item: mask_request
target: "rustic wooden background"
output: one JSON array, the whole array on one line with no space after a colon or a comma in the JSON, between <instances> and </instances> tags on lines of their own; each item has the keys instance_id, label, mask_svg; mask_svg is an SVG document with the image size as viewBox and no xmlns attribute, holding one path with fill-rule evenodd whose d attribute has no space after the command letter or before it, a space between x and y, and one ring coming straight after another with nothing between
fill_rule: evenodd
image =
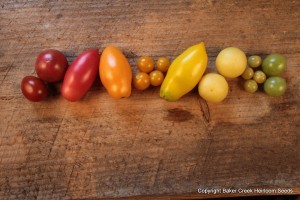
<instances>
[{"instance_id":1,"label":"rustic wooden background","mask_svg":"<svg viewBox=\"0 0 300 200\"><path fill-rule=\"evenodd\" d=\"M159 195L166 198L196 198L204 196L196 193L198 188L256 188L293 188L295 194L300 192L300 109L299 104L300 88L300 0L275 0L271 1L257 0L246 1L188 0L141 1L118 0L112 1L81 0L71 1L53 0L19 1L1 0L0 5L0 199L62 199L107 198L139 196L157 199ZM229 79L230 91L227 99L219 104L207 103L199 97L196 91L190 93L178 101L171 103L158 98L159 88L152 88L144 92L133 90L131 98L116 101L108 96L98 80L82 101L74 103L67 102L59 95L41 103L33 103L26 100L21 94L20 83L24 76L34 74L34 62L39 52L49 48L54 48L62 51L67 55L69 63L84 49L97 47L101 50L110 43L121 48L128 58L134 71L136 70L135 62L139 56L148 55L156 59L160 56L167 56L173 59L188 47L201 41L205 42L210 60L208 71L214 71L214 59L221 49L230 46L239 47L249 55L254 54L264 55L275 52L284 54L288 60L288 67L283 76L287 79L288 89L283 97L276 98L270 97L260 91L255 94L246 93L242 88L240 79Z\"/></svg>"}]
</instances>

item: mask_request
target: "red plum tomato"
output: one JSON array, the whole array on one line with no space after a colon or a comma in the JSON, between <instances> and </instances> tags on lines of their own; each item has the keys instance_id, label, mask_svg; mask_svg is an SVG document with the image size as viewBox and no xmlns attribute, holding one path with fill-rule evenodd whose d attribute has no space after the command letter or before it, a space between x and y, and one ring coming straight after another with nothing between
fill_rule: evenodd
<instances>
[{"instance_id":1,"label":"red plum tomato","mask_svg":"<svg viewBox=\"0 0 300 200\"><path fill-rule=\"evenodd\" d=\"M99 72L99 64L100 58L98 49L90 49L83 52L75 59L67 70L64 79L61 92L64 98L70 101L76 101L81 99L85 95L92 85L96 78Z\"/></svg>"}]
</instances>

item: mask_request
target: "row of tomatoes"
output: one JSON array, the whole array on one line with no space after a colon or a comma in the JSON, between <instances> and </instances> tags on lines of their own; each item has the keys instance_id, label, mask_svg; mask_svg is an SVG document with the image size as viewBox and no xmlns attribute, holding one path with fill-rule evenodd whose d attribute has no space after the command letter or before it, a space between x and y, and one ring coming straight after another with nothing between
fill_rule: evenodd
<instances>
[{"instance_id":1,"label":"row of tomatoes","mask_svg":"<svg viewBox=\"0 0 300 200\"><path fill-rule=\"evenodd\" d=\"M149 85L157 86L161 85L160 90L160 97L168 101L176 101L189 92L198 84L198 89L199 95L207 101L212 102L220 102L226 98L229 89L228 84L224 77L231 78L237 77L247 72L247 59L245 53L239 49L234 47L229 47L222 50L218 55L216 59L216 68L220 74L212 73L208 73L203 76L207 66L208 60L205 46L202 42L198 44L190 47L181 54L170 64L169 60L165 58L160 58L157 63L157 70L152 71L154 68L154 61L149 57L142 57L137 61L137 66L140 71L132 78L132 72L129 64L125 56L117 47L111 46L106 47L100 57L98 49L93 49L87 50L80 54L72 63L69 68L65 56L60 52L56 50L48 50L41 53L36 62L36 72L40 79L32 76L28 76L23 79L21 88L25 97L32 101L39 101L43 99L47 96L47 88L44 82L55 82L63 80L61 92L64 98L70 101L76 101L82 98L92 85L99 72L102 83L111 97L118 99L130 96L132 83L138 90L143 90L149 87ZM275 76L283 72L286 66L286 61L284 57L278 54L267 56L263 63L263 69L269 76ZM283 95L286 89L285 82L279 81L278 77L272 77L265 88L267 93L273 96L279 96ZM167 72L165 76L162 72Z\"/></svg>"},{"instance_id":2,"label":"row of tomatoes","mask_svg":"<svg viewBox=\"0 0 300 200\"><path fill-rule=\"evenodd\" d=\"M25 97L31 101L40 101L44 99L48 96L48 92L46 82L51 83L63 80L61 91L62 96L69 101L76 101L82 98L93 84L98 74L100 74L100 78L102 83L108 92L113 98L117 99L130 96L131 92L132 72L129 64L123 53L116 47L109 46L105 48L100 57L98 49L90 49L83 52L73 61L69 67L67 60L62 52L55 50L47 50L41 53L38 57L35 64L35 70L39 78L32 76L27 76L23 78L21 85L21 90Z\"/></svg>"}]
</instances>

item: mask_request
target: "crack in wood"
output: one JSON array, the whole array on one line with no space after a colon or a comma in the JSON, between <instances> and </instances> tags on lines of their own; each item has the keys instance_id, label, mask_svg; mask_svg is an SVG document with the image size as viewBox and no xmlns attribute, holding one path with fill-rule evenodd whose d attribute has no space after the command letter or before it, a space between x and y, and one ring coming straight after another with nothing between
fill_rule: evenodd
<instances>
[{"instance_id":1,"label":"crack in wood","mask_svg":"<svg viewBox=\"0 0 300 200\"><path fill-rule=\"evenodd\" d=\"M65 196L69 196L68 195L70 188L71 181L73 174L76 163L75 161L74 164L73 164L71 172L69 178L67 185L66 194Z\"/></svg>"},{"instance_id":2,"label":"crack in wood","mask_svg":"<svg viewBox=\"0 0 300 200\"><path fill-rule=\"evenodd\" d=\"M210 110L208 105L206 101L199 97L198 98L198 102L200 106L201 112L202 110L202 115L205 121L206 126L209 126L211 121L211 119Z\"/></svg>"}]
</instances>

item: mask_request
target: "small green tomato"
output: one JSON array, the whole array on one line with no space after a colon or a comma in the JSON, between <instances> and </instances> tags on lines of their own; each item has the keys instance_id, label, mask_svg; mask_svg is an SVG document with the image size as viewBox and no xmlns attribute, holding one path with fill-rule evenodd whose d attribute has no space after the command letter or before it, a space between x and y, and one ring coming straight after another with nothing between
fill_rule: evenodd
<instances>
[{"instance_id":1,"label":"small green tomato","mask_svg":"<svg viewBox=\"0 0 300 200\"><path fill-rule=\"evenodd\" d=\"M264 83L266 79L266 77L265 73L259 70L260 71L256 71L253 76L253 79L259 84Z\"/></svg>"},{"instance_id":2,"label":"small green tomato","mask_svg":"<svg viewBox=\"0 0 300 200\"><path fill-rule=\"evenodd\" d=\"M254 93L257 91L258 87L257 83L255 82L257 81L251 80L247 80L246 82L245 80L244 87L244 88L247 92Z\"/></svg>"},{"instance_id":3,"label":"small green tomato","mask_svg":"<svg viewBox=\"0 0 300 200\"><path fill-rule=\"evenodd\" d=\"M251 55L248 59L248 65L253 68L257 68L258 67L262 64L262 60L260 56L254 55L252 57Z\"/></svg>"},{"instance_id":4,"label":"small green tomato","mask_svg":"<svg viewBox=\"0 0 300 200\"><path fill-rule=\"evenodd\" d=\"M242 76L245 80L251 79L253 77L254 73L253 69L249 67L247 67L243 73Z\"/></svg>"}]
</instances>

